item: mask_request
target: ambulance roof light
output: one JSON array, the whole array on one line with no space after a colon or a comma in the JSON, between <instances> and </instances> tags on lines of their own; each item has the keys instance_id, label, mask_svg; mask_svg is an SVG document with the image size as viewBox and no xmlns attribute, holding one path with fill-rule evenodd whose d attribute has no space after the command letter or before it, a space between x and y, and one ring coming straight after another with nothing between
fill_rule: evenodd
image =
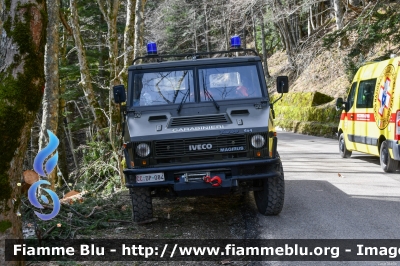
<instances>
[{"instance_id":1,"label":"ambulance roof light","mask_svg":"<svg viewBox=\"0 0 400 266\"><path fill-rule=\"evenodd\" d=\"M147 55L157 55L157 46L155 42L148 42L147 45Z\"/></svg>"},{"instance_id":2,"label":"ambulance roof light","mask_svg":"<svg viewBox=\"0 0 400 266\"><path fill-rule=\"evenodd\" d=\"M239 36L238 35L234 35L236 36L231 37L231 49L240 49L241 47L241 41Z\"/></svg>"}]
</instances>

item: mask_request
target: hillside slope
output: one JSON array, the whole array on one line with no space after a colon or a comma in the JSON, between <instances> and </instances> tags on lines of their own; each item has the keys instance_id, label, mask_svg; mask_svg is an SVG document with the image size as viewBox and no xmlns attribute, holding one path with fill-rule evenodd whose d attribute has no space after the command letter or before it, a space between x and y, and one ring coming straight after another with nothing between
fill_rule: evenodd
<instances>
[{"instance_id":1,"label":"hillside slope","mask_svg":"<svg viewBox=\"0 0 400 266\"><path fill-rule=\"evenodd\" d=\"M272 78L268 80L270 93L275 94L275 77L281 75L288 75L290 79L290 93L295 95L283 96L290 98L296 97L306 99L310 93L318 92L330 96L334 99L318 106L309 106L305 103L296 105L283 100L276 103L275 108L277 115L277 125L287 130L306 134L321 135L334 138L335 129L339 121L339 112L335 112L335 100L339 97L346 98L351 80L358 68L367 62L388 59L392 53L399 55L400 51L399 41L400 33L394 33L393 26L400 26L400 3L389 2L385 5L370 5L360 14L350 14L347 18L345 29L337 33L333 22L327 24L320 36L313 41L306 41L296 59L297 69L289 66L286 51L279 51L268 58L268 68ZM346 40L339 49L338 40L344 36ZM330 47L328 50L326 43L326 37L330 38ZM320 116L324 111L328 114Z\"/></svg>"}]
</instances>

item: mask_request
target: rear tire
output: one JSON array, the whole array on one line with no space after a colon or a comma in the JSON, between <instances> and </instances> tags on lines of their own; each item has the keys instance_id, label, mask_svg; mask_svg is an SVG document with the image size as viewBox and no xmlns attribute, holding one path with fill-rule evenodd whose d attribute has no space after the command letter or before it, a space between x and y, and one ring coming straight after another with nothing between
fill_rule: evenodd
<instances>
[{"instance_id":1,"label":"rear tire","mask_svg":"<svg viewBox=\"0 0 400 266\"><path fill-rule=\"evenodd\" d=\"M139 187L141 188L131 188L130 191L131 198L132 204L132 213L133 221L136 222L141 222L149 220L153 218L152 198L151 197L149 188Z\"/></svg>"},{"instance_id":2,"label":"rear tire","mask_svg":"<svg viewBox=\"0 0 400 266\"><path fill-rule=\"evenodd\" d=\"M345 142L344 134L342 133L339 138L339 148L340 156L343 158L347 158L351 157L352 153L352 151L347 150Z\"/></svg>"},{"instance_id":3,"label":"rear tire","mask_svg":"<svg viewBox=\"0 0 400 266\"><path fill-rule=\"evenodd\" d=\"M383 141L380 148L380 164L384 172L394 172L397 170L398 166L398 161L392 159L390 156L388 145L387 141Z\"/></svg>"},{"instance_id":4,"label":"rear tire","mask_svg":"<svg viewBox=\"0 0 400 266\"><path fill-rule=\"evenodd\" d=\"M268 215L266 216L274 215L278 215L282 210L284 203L285 186L284 185L284 176L282 164L280 161L279 167L279 171L282 176L260 180L259 180L261 187L262 185L263 190L259 191L254 191L254 196L257 207L259 212L263 215Z\"/></svg>"}]
</instances>

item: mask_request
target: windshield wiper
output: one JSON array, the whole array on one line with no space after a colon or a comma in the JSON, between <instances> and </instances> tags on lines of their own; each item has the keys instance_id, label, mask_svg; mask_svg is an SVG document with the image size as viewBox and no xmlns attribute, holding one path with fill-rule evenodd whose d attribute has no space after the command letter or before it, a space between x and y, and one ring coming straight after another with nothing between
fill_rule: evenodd
<instances>
[{"instance_id":1,"label":"windshield wiper","mask_svg":"<svg viewBox=\"0 0 400 266\"><path fill-rule=\"evenodd\" d=\"M207 97L211 100L213 101L214 105L218 111L220 108L219 104L214 100L212 96L206 88L204 86L204 92Z\"/></svg>"},{"instance_id":2,"label":"windshield wiper","mask_svg":"<svg viewBox=\"0 0 400 266\"><path fill-rule=\"evenodd\" d=\"M204 75L203 77L203 89L204 93L209 99L213 101L214 105L215 106L218 111L220 108L219 104L214 100L212 96L207 89L205 84Z\"/></svg>"},{"instance_id":3,"label":"windshield wiper","mask_svg":"<svg viewBox=\"0 0 400 266\"><path fill-rule=\"evenodd\" d=\"M181 101L179 106L177 110L178 114L179 114L182 108L183 104L184 103L186 102L188 95L189 97L190 87L190 83L189 81L188 89Z\"/></svg>"}]
</instances>

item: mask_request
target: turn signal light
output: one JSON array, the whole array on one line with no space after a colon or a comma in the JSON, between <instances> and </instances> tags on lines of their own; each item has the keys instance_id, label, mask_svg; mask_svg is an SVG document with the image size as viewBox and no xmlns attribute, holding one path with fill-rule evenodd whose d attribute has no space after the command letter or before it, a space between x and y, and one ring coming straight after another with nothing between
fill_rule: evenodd
<instances>
[{"instance_id":1,"label":"turn signal light","mask_svg":"<svg viewBox=\"0 0 400 266\"><path fill-rule=\"evenodd\" d=\"M142 160L142 165L147 165L147 161L146 160Z\"/></svg>"},{"instance_id":2,"label":"turn signal light","mask_svg":"<svg viewBox=\"0 0 400 266\"><path fill-rule=\"evenodd\" d=\"M257 151L256 154L257 157L261 157L261 152L259 151Z\"/></svg>"}]
</instances>

